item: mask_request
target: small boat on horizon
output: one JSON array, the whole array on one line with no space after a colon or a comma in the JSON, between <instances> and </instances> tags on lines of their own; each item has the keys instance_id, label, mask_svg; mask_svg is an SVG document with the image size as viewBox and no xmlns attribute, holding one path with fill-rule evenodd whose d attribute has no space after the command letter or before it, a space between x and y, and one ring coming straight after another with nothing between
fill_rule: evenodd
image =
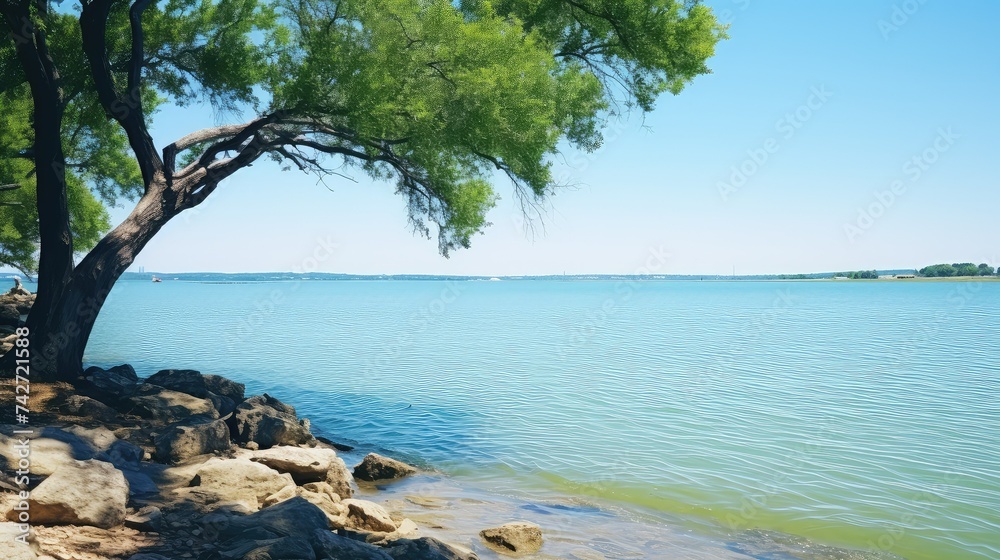
<instances>
[{"instance_id":1,"label":"small boat on horizon","mask_svg":"<svg viewBox=\"0 0 1000 560\"><path fill-rule=\"evenodd\" d=\"M163 282L162 281L162 279L154 275L153 277L152 275L152 282L157 283Z\"/></svg>"}]
</instances>

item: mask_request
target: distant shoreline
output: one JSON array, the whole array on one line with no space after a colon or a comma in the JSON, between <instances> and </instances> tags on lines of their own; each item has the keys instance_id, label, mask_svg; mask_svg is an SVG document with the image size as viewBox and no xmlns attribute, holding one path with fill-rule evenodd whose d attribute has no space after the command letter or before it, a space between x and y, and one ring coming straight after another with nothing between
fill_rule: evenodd
<instances>
[{"instance_id":1,"label":"distant shoreline","mask_svg":"<svg viewBox=\"0 0 1000 560\"><path fill-rule=\"evenodd\" d=\"M833 277L831 273L729 276L715 275L628 275L606 274L491 276L429 275L413 274L373 275L330 273L317 273L301 274L281 272L255 273L136 273L128 272L119 281L135 282L139 281L150 282L154 276L165 281L213 284L233 284L310 281L453 281L458 282L477 281L481 282L496 281L559 281L572 282L595 281L626 281L691 282L696 281L719 282L945 282L1000 281L1000 276L905 277L857 278ZM0 283L13 278L14 273L0 273ZM891 271L884 276L891 276Z\"/></svg>"}]
</instances>

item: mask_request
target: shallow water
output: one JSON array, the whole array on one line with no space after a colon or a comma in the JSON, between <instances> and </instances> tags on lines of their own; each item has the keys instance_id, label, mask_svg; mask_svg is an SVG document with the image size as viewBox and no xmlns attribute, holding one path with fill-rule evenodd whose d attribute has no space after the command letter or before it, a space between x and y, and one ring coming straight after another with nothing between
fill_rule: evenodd
<instances>
[{"instance_id":1,"label":"shallow water","mask_svg":"<svg viewBox=\"0 0 1000 560\"><path fill-rule=\"evenodd\" d=\"M819 544L887 552L915 560L1000 558L1000 328L1000 283L786 282L458 282L402 281L282 282L232 285L167 282L120 282L111 295L92 337L86 361L105 365L128 361L144 376L166 367L189 367L246 381L249 390L274 392L312 420L315 430L338 440L378 446L449 475L448 479L531 504L566 498L607 504L675 536L691 531L740 554L763 558L841 557ZM815 552L776 553L774 534L806 538ZM763 552L739 551L763 543Z\"/></svg>"}]
</instances>

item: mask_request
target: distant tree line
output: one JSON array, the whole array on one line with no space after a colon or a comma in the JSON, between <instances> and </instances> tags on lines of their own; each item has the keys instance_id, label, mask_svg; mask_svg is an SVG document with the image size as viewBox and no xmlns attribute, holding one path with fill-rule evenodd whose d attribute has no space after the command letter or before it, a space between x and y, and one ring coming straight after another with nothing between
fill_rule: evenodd
<instances>
[{"instance_id":1,"label":"distant tree line","mask_svg":"<svg viewBox=\"0 0 1000 560\"><path fill-rule=\"evenodd\" d=\"M1000 275L1000 267L993 269L990 265L983 263L976 265L972 263L956 263L952 264L938 264L925 267L919 270L919 275L926 277L946 277L969 276L987 276Z\"/></svg>"},{"instance_id":2,"label":"distant tree line","mask_svg":"<svg viewBox=\"0 0 1000 560\"><path fill-rule=\"evenodd\" d=\"M861 271L845 272L836 274L835 277L844 277L852 279L876 279L880 276L877 270L869 270L867 271Z\"/></svg>"}]
</instances>

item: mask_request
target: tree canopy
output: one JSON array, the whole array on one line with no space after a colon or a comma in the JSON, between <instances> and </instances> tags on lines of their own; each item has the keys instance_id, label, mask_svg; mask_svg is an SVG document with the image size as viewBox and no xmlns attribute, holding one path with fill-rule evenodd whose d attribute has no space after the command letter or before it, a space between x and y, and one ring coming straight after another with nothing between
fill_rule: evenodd
<instances>
[{"instance_id":1,"label":"tree canopy","mask_svg":"<svg viewBox=\"0 0 1000 560\"><path fill-rule=\"evenodd\" d=\"M32 140L31 122L32 110L30 99L15 92L0 93L0 184L9 187L0 192L0 265L17 269L29 276L37 267L38 221L33 164L29 156ZM137 169L133 161L124 157L122 151L118 151L119 158L111 157L116 151L97 145L86 145L91 139L85 139L79 134L70 136L74 167L67 174L67 189L71 226L75 246L81 249L93 247L110 225L107 210L91 189L102 191L105 181L116 185L129 183L125 175L129 169ZM94 161L100 157L108 161Z\"/></svg>"},{"instance_id":2,"label":"tree canopy","mask_svg":"<svg viewBox=\"0 0 1000 560\"><path fill-rule=\"evenodd\" d=\"M561 149L598 149L606 119L629 111L648 112L662 92L678 93L692 78L709 72L706 62L726 32L709 9L694 0L463 0L82 0L78 12L53 6L50 0L1 0L0 9L11 40L0 47L0 90L15 107L31 107L32 126L4 145L12 161L31 153L38 217L23 215L4 246L25 265L32 224L37 222L39 290L27 323L44 348L35 367L59 376L79 373L84 347L105 295L152 237L175 216L204 202L226 178L264 158L323 177L348 166L375 179L394 181L416 231L436 236L442 254L469 246L473 236L487 226L487 214L498 198L493 178L504 175L524 204L531 204L555 192L551 160ZM210 103L222 122L158 144L149 131L152 116L161 104ZM133 211L76 263L74 258L108 223L94 203L135 199ZM30 199L30 184L13 195ZM81 318L78 309L94 309Z\"/></svg>"},{"instance_id":3,"label":"tree canopy","mask_svg":"<svg viewBox=\"0 0 1000 560\"><path fill-rule=\"evenodd\" d=\"M48 48L61 73L67 158L75 182L85 181L104 202L137 196L155 171L152 163L140 175L126 148L137 134L113 125L137 109L146 126L157 104L209 102L224 115L257 115L256 129L245 136L208 134L169 146L167 170L178 164L192 172L215 166L219 180L232 172L221 162L242 153L244 165L265 154L291 167L325 174L334 155L375 178L395 180L409 207L412 224L427 235L435 225L442 253L469 245L471 236L486 226L486 214L498 198L491 180L498 169L512 181L518 195L532 199L552 193L551 158L563 142L587 151L600 147L602 122L611 113L633 108L648 112L661 92L677 93L695 76L709 72L706 62L724 31L706 6L669 0L448 2L443 0L184 0L125 2L93 0L83 3L80 19L65 10L32 15L47 27ZM0 49L2 88L22 103L28 95L11 43ZM5 238L3 247L17 258L19 268L30 267L24 247ZM77 248L88 248L95 239L78 235ZM98 25L89 39L81 34L81 26ZM196 188L214 190L216 181L205 181ZM132 60L136 40L142 60ZM35 238L22 226L22 241ZM23 138L8 146L27 147ZM29 198L30 187L17 194ZM257 149L245 150L252 139Z\"/></svg>"},{"instance_id":4,"label":"tree canopy","mask_svg":"<svg viewBox=\"0 0 1000 560\"><path fill-rule=\"evenodd\" d=\"M944 277L967 276L990 276L994 274L994 269L990 265L983 263L976 265L972 263L954 263L952 264L938 264L925 267L919 270L919 275L927 277Z\"/></svg>"}]
</instances>

